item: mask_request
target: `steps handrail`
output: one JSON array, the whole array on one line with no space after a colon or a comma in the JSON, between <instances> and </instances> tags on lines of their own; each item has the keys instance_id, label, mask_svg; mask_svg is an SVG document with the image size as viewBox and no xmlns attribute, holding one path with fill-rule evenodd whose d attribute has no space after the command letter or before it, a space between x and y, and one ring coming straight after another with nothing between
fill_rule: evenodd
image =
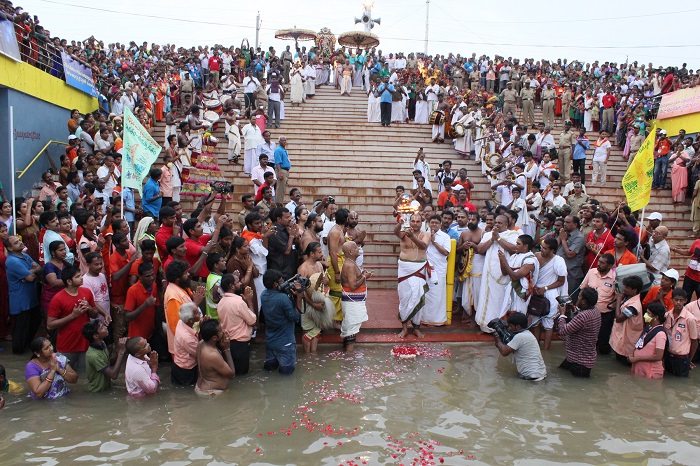
<instances>
[{"instance_id":1,"label":"steps handrail","mask_svg":"<svg viewBox=\"0 0 700 466\"><path fill-rule=\"evenodd\" d=\"M17 179L21 179L22 177L46 150L51 144L58 144L67 146L68 144L66 142L54 140L49 140L25 168L24 170L18 171L16 172L17 176Z\"/></svg>"}]
</instances>

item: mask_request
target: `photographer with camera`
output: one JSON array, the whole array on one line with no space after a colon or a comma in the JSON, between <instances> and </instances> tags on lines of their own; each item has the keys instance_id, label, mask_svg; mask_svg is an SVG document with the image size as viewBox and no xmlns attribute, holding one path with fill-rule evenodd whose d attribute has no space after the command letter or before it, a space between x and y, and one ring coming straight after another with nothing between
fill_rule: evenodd
<instances>
[{"instance_id":1,"label":"photographer with camera","mask_svg":"<svg viewBox=\"0 0 700 466\"><path fill-rule=\"evenodd\" d=\"M495 330L496 339L495 344L502 356L507 356L513 353L513 358L520 378L531 381L541 381L546 377L547 373L538 342L534 335L529 331L527 315L517 312L508 316L507 321L509 328L505 329L504 321L497 319L488 323L489 327ZM504 342L504 337L509 340Z\"/></svg>"},{"instance_id":2,"label":"photographer with camera","mask_svg":"<svg viewBox=\"0 0 700 466\"><path fill-rule=\"evenodd\" d=\"M567 337L565 346L566 357L559 367L570 371L574 377L589 377L597 357L596 346L601 325L601 314L596 307L598 300L598 292L593 288L589 287L581 290L576 307L565 303L559 304L558 331L559 335Z\"/></svg>"},{"instance_id":3,"label":"photographer with camera","mask_svg":"<svg viewBox=\"0 0 700 466\"><path fill-rule=\"evenodd\" d=\"M262 292L261 301L265 322L265 341L266 353L264 365L264 369L268 371L279 370L280 374L291 375L294 371L296 364L296 351L295 324L300 322L300 314L296 311L294 303L288 294L279 288L286 282L281 273L273 269L269 269L264 273L263 282L266 289ZM300 283L293 283L287 290L294 296L304 296Z\"/></svg>"}]
</instances>

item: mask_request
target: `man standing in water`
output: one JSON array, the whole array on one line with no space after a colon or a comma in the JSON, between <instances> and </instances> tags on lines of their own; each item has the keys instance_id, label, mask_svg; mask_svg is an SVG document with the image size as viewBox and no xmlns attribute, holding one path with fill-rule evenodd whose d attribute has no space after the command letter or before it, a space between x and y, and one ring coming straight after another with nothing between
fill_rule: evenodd
<instances>
[{"instance_id":1,"label":"man standing in water","mask_svg":"<svg viewBox=\"0 0 700 466\"><path fill-rule=\"evenodd\" d=\"M341 272L343 320L341 326L341 336L343 339L343 347L346 352L353 352L356 336L360 330L362 323L368 320L366 305L367 289L366 284L366 280L372 276L373 272L365 270L361 270L356 261L358 259L360 248L354 241L349 241L343 244L342 249L345 259L345 263Z\"/></svg>"},{"instance_id":2,"label":"man standing in water","mask_svg":"<svg viewBox=\"0 0 700 466\"><path fill-rule=\"evenodd\" d=\"M210 319L201 323L199 333L201 340L198 346L197 357L197 366L199 370L199 376L195 388L195 393L203 396L218 395L228 388L228 382L236 375L229 342L229 337L223 330L218 319Z\"/></svg>"},{"instance_id":3,"label":"man standing in water","mask_svg":"<svg viewBox=\"0 0 700 466\"><path fill-rule=\"evenodd\" d=\"M420 328L424 298L427 288L427 274L429 270L426 254L427 247L430 243L430 233L421 231L422 219L418 212L411 215L408 228L404 229L405 221L396 225L394 233L400 240L401 250L398 265L399 320L402 324L402 330L398 336L405 338L408 332L408 322L412 322L415 335L419 338L424 338Z\"/></svg>"}]
</instances>

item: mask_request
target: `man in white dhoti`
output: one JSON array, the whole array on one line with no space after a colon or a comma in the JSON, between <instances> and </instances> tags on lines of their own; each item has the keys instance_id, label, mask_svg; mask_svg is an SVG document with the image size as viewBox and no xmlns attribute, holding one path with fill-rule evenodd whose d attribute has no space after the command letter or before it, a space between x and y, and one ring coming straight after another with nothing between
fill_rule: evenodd
<instances>
[{"instance_id":1,"label":"man in white dhoti","mask_svg":"<svg viewBox=\"0 0 700 466\"><path fill-rule=\"evenodd\" d=\"M299 105L303 102L304 92L304 80L302 71L299 64L297 63L292 70L290 76L291 100L293 106Z\"/></svg>"},{"instance_id":2,"label":"man in white dhoti","mask_svg":"<svg viewBox=\"0 0 700 466\"><path fill-rule=\"evenodd\" d=\"M430 235L430 242L426 251L427 260L431 268L431 276L428 282L428 291L425 295L425 306L422 313L421 322L428 325L440 326L446 324L447 320L446 307L446 290L447 258L451 249L451 239L445 232L441 231L441 216L435 215L429 219Z\"/></svg>"},{"instance_id":3,"label":"man in white dhoti","mask_svg":"<svg viewBox=\"0 0 700 466\"><path fill-rule=\"evenodd\" d=\"M430 233L421 231L422 217L416 213L410 216L408 228L404 228L406 222L398 222L393 232L400 240L401 249L398 266L399 319L402 324L402 330L399 335L402 339L408 335L408 323L412 322L414 333L418 338L423 338L424 334L420 330L420 325L422 318L422 313L425 303L425 294L428 289L427 281L430 270L426 257L426 251L431 239Z\"/></svg>"},{"instance_id":4,"label":"man in white dhoti","mask_svg":"<svg viewBox=\"0 0 700 466\"><path fill-rule=\"evenodd\" d=\"M477 253L485 255L480 287L476 309L475 319L481 330L487 333L494 332L487 325L492 319L501 317L501 310L506 297L506 286L510 281L509 277L503 276L500 265L499 252L509 255L516 252L516 241L519 233L508 229L508 219L504 214L496 217L492 231L485 233L477 249Z\"/></svg>"},{"instance_id":5,"label":"man in white dhoti","mask_svg":"<svg viewBox=\"0 0 700 466\"><path fill-rule=\"evenodd\" d=\"M539 263L532 250L534 246L534 240L528 235L520 235L516 241L516 252L508 257L502 252L498 253L501 271L509 280L506 284L505 298L502 304L500 318L510 312L518 312L523 314L527 314L527 307L531 297L534 285L537 281L539 270Z\"/></svg>"},{"instance_id":6,"label":"man in white dhoti","mask_svg":"<svg viewBox=\"0 0 700 466\"><path fill-rule=\"evenodd\" d=\"M484 267L484 255L477 252L477 248L481 240L484 235L484 231L479 227L479 218L477 212L469 212L467 225L468 229L462 232L459 239L457 247L460 254L460 261L457 265L458 278L462 283L462 295L461 304L464 311L463 321L473 321L472 314L472 309L476 309L480 288L482 275Z\"/></svg>"},{"instance_id":7,"label":"man in white dhoti","mask_svg":"<svg viewBox=\"0 0 700 466\"><path fill-rule=\"evenodd\" d=\"M250 175L255 162L258 160L258 146L264 142L260 129L256 123L256 116L252 116L248 124L243 127L242 132L245 141L244 162L244 172L246 175Z\"/></svg>"},{"instance_id":8,"label":"man in white dhoti","mask_svg":"<svg viewBox=\"0 0 700 466\"><path fill-rule=\"evenodd\" d=\"M391 121L399 123L404 121L404 112L405 108L404 103L404 99L407 99L408 91L402 84L402 80L400 83L395 86L395 92L392 98L392 110Z\"/></svg>"},{"instance_id":9,"label":"man in white dhoti","mask_svg":"<svg viewBox=\"0 0 700 466\"><path fill-rule=\"evenodd\" d=\"M444 97L441 93L438 98L439 99L435 110L442 113L441 119L439 121L436 119L437 123L432 125L432 141L438 143L444 142L445 134L445 119L450 117L449 113L450 109L450 105L444 101Z\"/></svg>"},{"instance_id":10,"label":"man in white dhoti","mask_svg":"<svg viewBox=\"0 0 700 466\"><path fill-rule=\"evenodd\" d=\"M465 132L463 137L458 137L453 139L455 149L459 154L467 156L471 153L474 145L472 135L472 129L474 126L474 121L473 112L466 112L466 104L462 104L463 109L466 113L457 121L465 127Z\"/></svg>"},{"instance_id":11,"label":"man in white dhoti","mask_svg":"<svg viewBox=\"0 0 700 466\"><path fill-rule=\"evenodd\" d=\"M366 280L373 276L373 271L362 270L356 262L361 248L353 241L349 241L343 244L342 250L345 256L345 261L341 271L342 291L342 300L341 304L343 313L340 335L343 340L343 347L346 352L353 352L356 336L360 330L362 323L368 320L366 305L367 290Z\"/></svg>"},{"instance_id":12,"label":"man in white dhoti","mask_svg":"<svg viewBox=\"0 0 700 466\"><path fill-rule=\"evenodd\" d=\"M558 247L558 243L557 239L552 237L543 239L541 246L541 251L536 254L540 267L538 277L534 287L533 294L540 296L544 296L549 302L549 314L541 319L539 323L532 330L535 337L539 340L541 328L545 329L544 350L550 349L553 334L554 318L558 311L558 306L557 297L568 294L568 287L567 280L568 270L564 259L556 254Z\"/></svg>"},{"instance_id":13,"label":"man in white dhoti","mask_svg":"<svg viewBox=\"0 0 700 466\"><path fill-rule=\"evenodd\" d=\"M304 70L306 79L305 86L305 93L307 98L312 98L315 96L316 80L316 67L312 60L305 66Z\"/></svg>"},{"instance_id":14,"label":"man in white dhoti","mask_svg":"<svg viewBox=\"0 0 700 466\"><path fill-rule=\"evenodd\" d=\"M236 114L234 109L230 109L225 118L226 124L226 132L228 139L228 149L227 158L229 162L237 162L240 156L241 144L241 138L238 117Z\"/></svg>"},{"instance_id":15,"label":"man in white dhoti","mask_svg":"<svg viewBox=\"0 0 700 466\"><path fill-rule=\"evenodd\" d=\"M368 122L381 122L380 99L377 95L377 85L373 83L368 92L368 107L367 111L368 117Z\"/></svg>"},{"instance_id":16,"label":"man in white dhoti","mask_svg":"<svg viewBox=\"0 0 700 466\"><path fill-rule=\"evenodd\" d=\"M431 78L430 85L426 87L425 92L426 100L428 104L428 114L432 113L437 107L438 103L438 95L440 91L440 87L436 83L436 78Z\"/></svg>"},{"instance_id":17,"label":"man in white dhoti","mask_svg":"<svg viewBox=\"0 0 700 466\"><path fill-rule=\"evenodd\" d=\"M414 119L414 123L419 124L427 124L429 120L429 107L424 95L423 91L416 91L416 110Z\"/></svg>"},{"instance_id":18,"label":"man in white dhoti","mask_svg":"<svg viewBox=\"0 0 700 466\"><path fill-rule=\"evenodd\" d=\"M342 75L340 78L340 87L341 95L345 95L349 96L352 89L352 79L354 72L354 70L349 60L346 60L342 68Z\"/></svg>"}]
</instances>

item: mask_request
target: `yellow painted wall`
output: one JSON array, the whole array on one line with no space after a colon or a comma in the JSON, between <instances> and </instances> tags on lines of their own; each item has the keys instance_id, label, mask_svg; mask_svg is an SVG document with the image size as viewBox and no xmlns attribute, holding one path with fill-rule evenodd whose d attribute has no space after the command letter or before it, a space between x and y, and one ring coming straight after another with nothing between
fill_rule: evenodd
<instances>
[{"instance_id":1,"label":"yellow painted wall","mask_svg":"<svg viewBox=\"0 0 700 466\"><path fill-rule=\"evenodd\" d=\"M13 61L0 53L0 86L8 87L69 110L75 108L83 113L92 112L98 108L98 100L68 85L62 80L54 77L26 63Z\"/></svg>"},{"instance_id":2,"label":"yellow painted wall","mask_svg":"<svg viewBox=\"0 0 700 466\"><path fill-rule=\"evenodd\" d=\"M685 129L687 134L691 134L700 132L700 113L694 113L670 118L658 121L658 126L667 131L667 136L673 136L678 135L680 129Z\"/></svg>"}]
</instances>

